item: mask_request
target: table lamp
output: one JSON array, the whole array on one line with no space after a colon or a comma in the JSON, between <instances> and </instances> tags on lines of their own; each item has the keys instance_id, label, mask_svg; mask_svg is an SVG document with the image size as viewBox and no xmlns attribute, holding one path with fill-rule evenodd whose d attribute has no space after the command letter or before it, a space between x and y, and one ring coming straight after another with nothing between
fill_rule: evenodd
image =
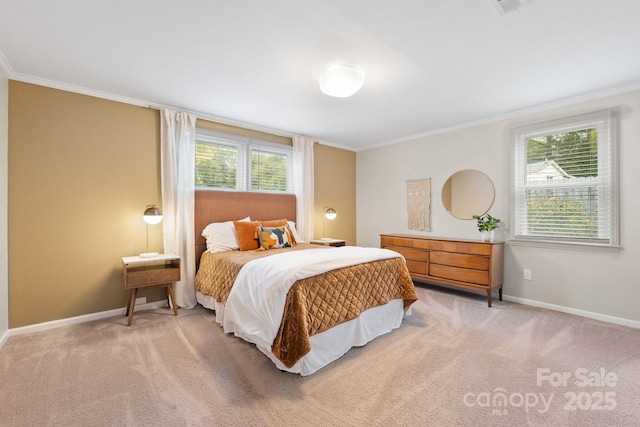
<instances>
[{"instance_id":1,"label":"table lamp","mask_svg":"<svg viewBox=\"0 0 640 427\"><path fill-rule=\"evenodd\" d=\"M148 230L149 224L157 224L161 222L163 217L162 212L159 208L154 205L148 205L143 215L143 220L145 221L146 225L147 252L141 254L138 256L145 258L152 258L157 256L160 254L157 252L149 252L149 245Z\"/></svg>"}]
</instances>

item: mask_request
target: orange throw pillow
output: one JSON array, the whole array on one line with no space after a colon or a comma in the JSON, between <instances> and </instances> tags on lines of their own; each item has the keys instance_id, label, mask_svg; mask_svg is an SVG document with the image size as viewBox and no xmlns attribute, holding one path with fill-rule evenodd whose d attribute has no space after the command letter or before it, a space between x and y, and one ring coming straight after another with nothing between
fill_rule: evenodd
<instances>
[{"instance_id":1,"label":"orange throw pillow","mask_svg":"<svg viewBox=\"0 0 640 427\"><path fill-rule=\"evenodd\" d=\"M260 247L259 241L256 236L256 229L261 225L259 221L242 222L238 221L234 221L234 227L235 227L238 239L239 247L241 251L254 250Z\"/></svg>"},{"instance_id":2,"label":"orange throw pillow","mask_svg":"<svg viewBox=\"0 0 640 427\"><path fill-rule=\"evenodd\" d=\"M279 227L287 225L288 223L286 219L281 219L283 220L277 220L259 221L262 226L267 227Z\"/></svg>"}]
</instances>

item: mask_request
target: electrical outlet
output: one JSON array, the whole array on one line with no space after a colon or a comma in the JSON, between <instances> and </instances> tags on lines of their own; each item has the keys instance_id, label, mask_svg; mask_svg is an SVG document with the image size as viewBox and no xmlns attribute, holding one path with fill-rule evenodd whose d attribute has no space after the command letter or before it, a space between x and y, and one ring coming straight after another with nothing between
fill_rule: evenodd
<instances>
[{"instance_id":1,"label":"electrical outlet","mask_svg":"<svg viewBox=\"0 0 640 427\"><path fill-rule=\"evenodd\" d=\"M532 270L528 269L523 269L523 279L526 280L532 280Z\"/></svg>"},{"instance_id":2,"label":"electrical outlet","mask_svg":"<svg viewBox=\"0 0 640 427\"><path fill-rule=\"evenodd\" d=\"M146 297L140 297L135 299L135 305L147 304L146 303Z\"/></svg>"}]
</instances>

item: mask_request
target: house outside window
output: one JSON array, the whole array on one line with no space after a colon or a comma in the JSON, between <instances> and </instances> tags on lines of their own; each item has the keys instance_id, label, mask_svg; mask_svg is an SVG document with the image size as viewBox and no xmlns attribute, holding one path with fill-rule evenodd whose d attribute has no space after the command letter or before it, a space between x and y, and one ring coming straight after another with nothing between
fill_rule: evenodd
<instances>
[{"instance_id":1,"label":"house outside window","mask_svg":"<svg viewBox=\"0 0 640 427\"><path fill-rule=\"evenodd\" d=\"M208 189L243 191L292 192L292 147L280 144L233 136L215 132L198 130L196 137L196 167L195 188Z\"/></svg>"},{"instance_id":2,"label":"house outside window","mask_svg":"<svg viewBox=\"0 0 640 427\"><path fill-rule=\"evenodd\" d=\"M512 165L512 197L511 238L513 243L540 245L581 245L595 247L615 247L619 246L617 147L617 109L610 109L521 127L514 130L515 147Z\"/></svg>"}]
</instances>

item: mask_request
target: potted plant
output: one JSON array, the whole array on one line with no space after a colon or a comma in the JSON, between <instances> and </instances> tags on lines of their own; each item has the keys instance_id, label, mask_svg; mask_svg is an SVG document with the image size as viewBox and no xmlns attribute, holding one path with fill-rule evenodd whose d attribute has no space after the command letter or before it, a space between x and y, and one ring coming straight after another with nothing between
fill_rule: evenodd
<instances>
[{"instance_id":1,"label":"potted plant","mask_svg":"<svg viewBox=\"0 0 640 427\"><path fill-rule=\"evenodd\" d=\"M481 216L479 215L473 215L473 218L477 220L477 227L481 234L483 243L485 240L486 234L490 234L490 241L493 242L494 236L494 231L498 226L501 221L501 219L494 217L487 213L487 214Z\"/></svg>"}]
</instances>

